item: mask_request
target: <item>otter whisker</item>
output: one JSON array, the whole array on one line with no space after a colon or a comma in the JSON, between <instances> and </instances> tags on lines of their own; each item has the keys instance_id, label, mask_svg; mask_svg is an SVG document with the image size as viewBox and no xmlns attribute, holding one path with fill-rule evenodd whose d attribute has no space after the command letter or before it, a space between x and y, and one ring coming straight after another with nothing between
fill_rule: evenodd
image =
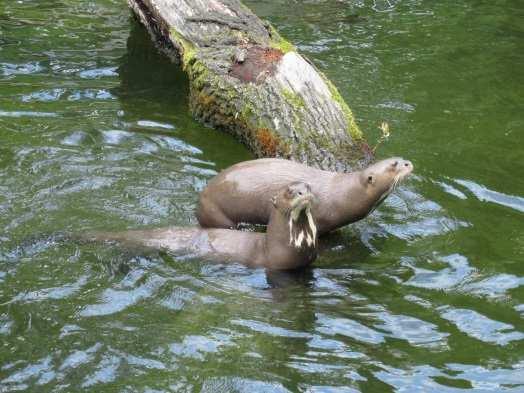
<instances>
[{"instance_id":1,"label":"otter whisker","mask_svg":"<svg viewBox=\"0 0 524 393\"><path fill-rule=\"evenodd\" d=\"M306 215L308 223L309 228L311 231L311 235L312 239L311 240L311 244L310 244L309 235L308 233L308 245L313 245L315 245L316 241L317 233L317 228L314 222L311 212L312 211L308 208L306 211Z\"/></svg>"},{"instance_id":2,"label":"otter whisker","mask_svg":"<svg viewBox=\"0 0 524 393\"><path fill-rule=\"evenodd\" d=\"M307 209L296 210L292 212L288 221L289 229L289 244L299 248L303 246L304 242L310 247L315 246L316 244L317 229L312 216L310 208L305 208Z\"/></svg>"}]
</instances>

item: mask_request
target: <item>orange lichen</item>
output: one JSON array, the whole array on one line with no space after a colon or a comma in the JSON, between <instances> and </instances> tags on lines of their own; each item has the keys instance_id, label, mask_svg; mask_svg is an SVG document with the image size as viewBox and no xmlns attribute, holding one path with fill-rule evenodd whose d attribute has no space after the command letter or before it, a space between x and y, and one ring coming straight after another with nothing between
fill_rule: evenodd
<instances>
[{"instance_id":1,"label":"orange lichen","mask_svg":"<svg viewBox=\"0 0 524 393\"><path fill-rule=\"evenodd\" d=\"M216 98L213 96L208 95L202 92L201 91L198 95L198 103L207 108L208 107L216 103Z\"/></svg>"},{"instance_id":2,"label":"orange lichen","mask_svg":"<svg viewBox=\"0 0 524 393\"><path fill-rule=\"evenodd\" d=\"M256 138L261 149L263 154L266 156L275 156L279 150L280 140L267 128L260 128L256 130Z\"/></svg>"}]
</instances>

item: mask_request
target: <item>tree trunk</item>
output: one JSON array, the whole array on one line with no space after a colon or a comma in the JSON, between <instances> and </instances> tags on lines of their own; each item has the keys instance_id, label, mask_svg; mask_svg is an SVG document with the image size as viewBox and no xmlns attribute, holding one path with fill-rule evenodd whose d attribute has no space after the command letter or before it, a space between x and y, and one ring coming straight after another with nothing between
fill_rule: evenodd
<instances>
[{"instance_id":1,"label":"tree trunk","mask_svg":"<svg viewBox=\"0 0 524 393\"><path fill-rule=\"evenodd\" d=\"M258 156L282 156L325 169L346 170L361 166L371 159L371 154L349 108L333 84L289 43L283 39L269 23L262 21L238 0L128 0L130 6L149 32L160 50L182 65L190 79L190 105L194 116L208 125L228 130L243 142Z\"/></svg>"}]
</instances>

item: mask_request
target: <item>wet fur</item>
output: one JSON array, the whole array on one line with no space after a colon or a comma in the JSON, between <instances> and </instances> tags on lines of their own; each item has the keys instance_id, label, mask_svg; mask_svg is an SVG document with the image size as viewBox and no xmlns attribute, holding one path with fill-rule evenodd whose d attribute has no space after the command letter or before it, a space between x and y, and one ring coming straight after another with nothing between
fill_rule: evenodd
<instances>
[{"instance_id":1,"label":"wet fur","mask_svg":"<svg viewBox=\"0 0 524 393\"><path fill-rule=\"evenodd\" d=\"M310 212L310 202L304 204L303 197L295 197L291 200L287 198L284 192L280 192L275 206L272 210L271 218L267 228L267 233L249 232L227 229L215 228L205 229L197 227L172 227L121 232L95 232L77 237L84 241L109 242L116 242L127 248L139 246L150 249L164 250L176 255L189 255L212 262L227 263L235 262L244 264L251 267L263 267L275 270L291 270L304 267L316 260L316 226ZM304 187L303 191L308 199L312 199L308 186L298 183L298 187ZM300 206L296 206L296 199L301 199Z\"/></svg>"},{"instance_id":2,"label":"wet fur","mask_svg":"<svg viewBox=\"0 0 524 393\"><path fill-rule=\"evenodd\" d=\"M210 181L200 196L197 211L198 222L204 227L227 228L235 228L239 222L266 225L269 219L270 199L275 190L292 181L308 182L318 201L312 205L311 213L317 226L317 233L321 235L363 218L379 206L395 189L399 183L412 169L411 162L398 158L391 158L378 162L363 170L350 173L338 173L321 170L288 160L278 159L260 159L239 163L223 171ZM368 185L367 180L368 175L373 175L377 180Z\"/></svg>"}]
</instances>

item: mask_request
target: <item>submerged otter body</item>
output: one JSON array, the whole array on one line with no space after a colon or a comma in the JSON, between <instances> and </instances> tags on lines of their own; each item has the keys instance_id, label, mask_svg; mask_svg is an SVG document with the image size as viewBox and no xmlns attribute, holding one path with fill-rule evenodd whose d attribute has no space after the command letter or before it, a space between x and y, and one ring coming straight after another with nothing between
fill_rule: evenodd
<instances>
[{"instance_id":1,"label":"submerged otter body","mask_svg":"<svg viewBox=\"0 0 524 393\"><path fill-rule=\"evenodd\" d=\"M85 236L83 238L92 241L115 241L130 246L140 246L156 249L162 249L177 254L186 254L216 262L237 262L252 267L263 267L276 270L290 270L307 266L315 260L317 241L316 227L310 211L313 198L310 188L306 183L295 182L283 187L271 200L271 213L266 233L246 232L228 229L211 229L175 227L156 229L109 233L100 232Z\"/></svg>"},{"instance_id":2,"label":"submerged otter body","mask_svg":"<svg viewBox=\"0 0 524 393\"><path fill-rule=\"evenodd\" d=\"M302 164L282 159L261 159L243 162L226 169L213 178L200 195L197 212L198 221L202 227L215 228L235 228L239 223L268 224L271 210L270 197L284 185L290 182L307 182L316 198L312 208L312 213L320 235L363 218L378 206L394 189L399 182L413 170L412 162L395 157L380 161L361 171L346 173L331 172L312 168Z\"/></svg>"}]
</instances>

